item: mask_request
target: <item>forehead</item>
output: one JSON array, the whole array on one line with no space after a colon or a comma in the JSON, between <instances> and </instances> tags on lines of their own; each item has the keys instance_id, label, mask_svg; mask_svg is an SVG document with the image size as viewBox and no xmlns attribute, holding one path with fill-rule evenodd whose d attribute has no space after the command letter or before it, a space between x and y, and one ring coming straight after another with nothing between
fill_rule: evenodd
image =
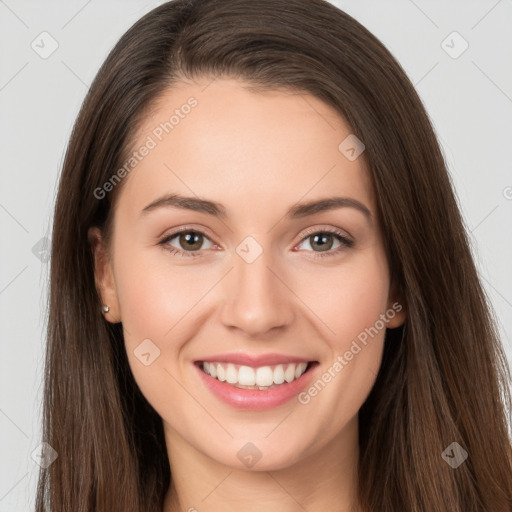
<instances>
[{"instance_id":1,"label":"forehead","mask_svg":"<svg viewBox=\"0 0 512 512\"><path fill-rule=\"evenodd\" d=\"M190 83L181 83L169 89L156 100L138 130L132 150L139 153L145 145L149 148L126 177L121 196L134 208L141 209L154 198L165 192L178 192L213 199L237 210L235 213L266 211L275 207L331 195L348 195L362 201L374 212L373 192L363 154L354 160L348 159L344 151L352 136L350 127L335 110L308 93L281 89L261 92L248 91L245 83L237 80L217 78Z\"/></svg>"}]
</instances>

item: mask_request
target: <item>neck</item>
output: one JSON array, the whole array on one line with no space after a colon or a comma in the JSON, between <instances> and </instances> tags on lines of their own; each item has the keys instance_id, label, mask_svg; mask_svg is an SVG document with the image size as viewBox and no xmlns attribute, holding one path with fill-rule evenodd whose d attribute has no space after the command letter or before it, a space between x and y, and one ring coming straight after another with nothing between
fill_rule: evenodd
<instances>
[{"instance_id":1,"label":"neck","mask_svg":"<svg viewBox=\"0 0 512 512\"><path fill-rule=\"evenodd\" d=\"M295 512L300 509L315 512L334 510L341 512L360 512L357 503L357 485L358 435L356 415L345 427L336 438L306 458L301 458L286 467L267 471L238 469L221 464L196 450L165 424L166 440L171 470L172 482L165 498L163 512L205 512L222 510L228 512L243 510L249 512L261 511L263 505L266 512Z\"/></svg>"}]
</instances>

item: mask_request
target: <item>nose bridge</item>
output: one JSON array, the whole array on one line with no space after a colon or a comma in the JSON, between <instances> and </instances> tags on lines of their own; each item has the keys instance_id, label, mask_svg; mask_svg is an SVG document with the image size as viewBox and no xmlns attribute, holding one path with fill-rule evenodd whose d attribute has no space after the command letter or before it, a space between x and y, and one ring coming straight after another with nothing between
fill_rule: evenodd
<instances>
[{"instance_id":1,"label":"nose bridge","mask_svg":"<svg viewBox=\"0 0 512 512\"><path fill-rule=\"evenodd\" d=\"M253 336L264 333L270 329L288 324L291 320L291 306L289 292L283 282L283 278L278 278L273 263L272 251L250 235L239 244L233 257L233 269L225 284L225 291L226 299L222 317L225 325L237 327Z\"/></svg>"}]
</instances>

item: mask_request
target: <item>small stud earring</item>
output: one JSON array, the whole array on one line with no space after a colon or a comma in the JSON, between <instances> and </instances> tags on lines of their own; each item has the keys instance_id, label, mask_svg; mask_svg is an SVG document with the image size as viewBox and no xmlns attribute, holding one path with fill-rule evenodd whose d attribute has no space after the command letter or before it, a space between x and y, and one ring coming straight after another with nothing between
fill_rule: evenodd
<instances>
[{"instance_id":1,"label":"small stud earring","mask_svg":"<svg viewBox=\"0 0 512 512\"><path fill-rule=\"evenodd\" d=\"M103 305L102 310L103 313L108 313L110 311L110 307L107 305Z\"/></svg>"}]
</instances>

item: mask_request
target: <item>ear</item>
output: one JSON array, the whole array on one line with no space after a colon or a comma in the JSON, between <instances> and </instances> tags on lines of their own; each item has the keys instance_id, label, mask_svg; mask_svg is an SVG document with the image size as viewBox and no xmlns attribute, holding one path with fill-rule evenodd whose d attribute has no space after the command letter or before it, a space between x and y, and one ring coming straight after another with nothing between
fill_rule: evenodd
<instances>
[{"instance_id":1,"label":"ear","mask_svg":"<svg viewBox=\"0 0 512 512\"><path fill-rule=\"evenodd\" d=\"M101 298L102 303L99 307L107 304L110 308L108 313L103 313L106 320L112 323L117 323L121 321L120 311L113 272L109 252L103 239L101 231L98 227L93 227L88 230L88 238L94 258L94 270L96 287Z\"/></svg>"},{"instance_id":2,"label":"ear","mask_svg":"<svg viewBox=\"0 0 512 512\"><path fill-rule=\"evenodd\" d=\"M389 296L388 307L386 315L388 318L387 324L387 328L395 328L401 326L405 321L407 316L406 309L405 301L403 298L403 294L397 291L395 286L396 285L392 284Z\"/></svg>"}]
</instances>

